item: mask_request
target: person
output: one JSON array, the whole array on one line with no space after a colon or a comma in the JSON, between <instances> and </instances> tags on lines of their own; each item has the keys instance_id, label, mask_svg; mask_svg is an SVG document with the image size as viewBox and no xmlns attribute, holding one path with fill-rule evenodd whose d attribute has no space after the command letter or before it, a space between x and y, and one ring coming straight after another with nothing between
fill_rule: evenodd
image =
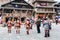
<instances>
[{"instance_id":1,"label":"person","mask_svg":"<svg viewBox=\"0 0 60 40\"><path fill-rule=\"evenodd\" d=\"M51 30L52 29L51 24L52 26L52 21L53 20L49 19L49 29Z\"/></svg>"},{"instance_id":2,"label":"person","mask_svg":"<svg viewBox=\"0 0 60 40\"><path fill-rule=\"evenodd\" d=\"M47 18L45 18L44 21L43 25L45 32L45 36L43 37L49 37L50 35L50 34L49 31L50 33L49 29L50 31L49 27L49 23Z\"/></svg>"},{"instance_id":3,"label":"person","mask_svg":"<svg viewBox=\"0 0 60 40\"><path fill-rule=\"evenodd\" d=\"M30 25L30 21L31 20L27 19L25 24L26 26L26 31L27 35L29 35Z\"/></svg>"},{"instance_id":4,"label":"person","mask_svg":"<svg viewBox=\"0 0 60 40\"><path fill-rule=\"evenodd\" d=\"M3 27L6 27L6 22L3 22Z\"/></svg>"},{"instance_id":5,"label":"person","mask_svg":"<svg viewBox=\"0 0 60 40\"><path fill-rule=\"evenodd\" d=\"M58 22L60 25L60 18L58 18Z\"/></svg>"},{"instance_id":6,"label":"person","mask_svg":"<svg viewBox=\"0 0 60 40\"><path fill-rule=\"evenodd\" d=\"M31 27L30 26L31 30L34 23L34 20L32 19L30 19Z\"/></svg>"},{"instance_id":7,"label":"person","mask_svg":"<svg viewBox=\"0 0 60 40\"><path fill-rule=\"evenodd\" d=\"M41 33L40 32L41 20L39 16L38 17L38 18L36 22L37 29L37 33Z\"/></svg>"},{"instance_id":8,"label":"person","mask_svg":"<svg viewBox=\"0 0 60 40\"><path fill-rule=\"evenodd\" d=\"M0 24L2 24L2 16L0 16Z\"/></svg>"},{"instance_id":9,"label":"person","mask_svg":"<svg viewBox=\"0 0 60 40\"><path fill-rule=\"evenodd\" d=\"M20 34L20 33L21 21L19 20L17 20L15 24L16 34Z\"/></svg>"},{"instance_id":10,"label":"person","mask_svg":"<svg viewBox=\"0 0 60 40\"><path fill-rule=\"evenodd\" d=\"M58 16L56 16L55 21L56 19L56 24L58 24Z\"/></svg>"},{"instance_id":11,"label":"person","mask_svg":"<svg viewBox=\"0 0 60 40\"><path fill-rule=\"evenodd\" d=\"M9 33L11 33L11 27L12 29L11 20L8 20L7 24L8 32Z\"/></svg>"}]
</instances>

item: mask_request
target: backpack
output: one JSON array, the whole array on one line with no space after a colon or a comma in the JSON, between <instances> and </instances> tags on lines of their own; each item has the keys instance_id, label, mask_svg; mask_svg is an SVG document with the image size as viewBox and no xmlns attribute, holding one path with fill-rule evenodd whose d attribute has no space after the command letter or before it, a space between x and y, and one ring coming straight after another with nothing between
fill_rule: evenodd
<instances>
[{"instance_id":1,"label":"backpack","mask_svg":"<svg viewBox=\"0 0 60 40\"><path fill-rule=\"evenodd\" d=\"M8 25L5 23L3 23L3 27L6 27Z\"/></svg>"},{"instance_id":2,"label":"backpack","mask_svg":"<svg viewBox=\"0 0 60 40\"><path fill-rule=\"evenodd\" d=\"M34 20L30 20L30 23L34 23Z\"/></svg>"},{"instance_id":3,"label":"backpack","mask_svg":"<svg viewBox=\"0 0 60 40\"><path fill-rule=\"evenodd\" d=\"M37 25L41 25L41 20L39 18L36 23Z\"/></svg>"},{"instance_id":4,"label":"backpack","mask_svg":"<svg viewBox=\"0 0 60 40\"><path fill-rule=\"evenodd\" d=\"M48 23L44 23L43 26L45 29L49 29L50 27L49 23L47 22Z\"/></svg>"}]
</instances>

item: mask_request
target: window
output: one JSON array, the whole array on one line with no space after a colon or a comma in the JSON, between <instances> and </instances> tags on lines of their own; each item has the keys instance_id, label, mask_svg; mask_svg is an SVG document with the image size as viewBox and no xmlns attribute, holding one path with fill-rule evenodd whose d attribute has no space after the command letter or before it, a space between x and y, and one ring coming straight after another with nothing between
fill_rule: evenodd
<instances>
[{"instance_id":1,"label":"window","mask_svg":"<svg viewBox=\"0 0 60 40\"><path fill-rule=\"evenodd\" d=\"M48 9L45 9L45 11L48 11Z\"/></svg>"},{"instance_id":2,"label":"window","mask_svg":"<svg viewBox=\"0 0 60 40\"><path fill-rule=\"evenodd\" d=\"M59 14L60 10L57 10Z\"/></svg>"},{"instance_id":3,"label":"window","mask_svg":"<svg viewBox=\"0 0 60 40\"><path fill-rule=\"evenodd\" d=\"M45 11L45 9L41 8L36 11Z\"/></svg>"},{"instance_id":4,"label":"window","mask_svg":"<svg viewBox=\"0 0 60 40\"><path fill-rule=\"evenodd\" d=\"M41 9L41 11L45 11L45 9Z\"/></svg>"},{"instance_id":5,"label":"window","mask_svg":"<svg viewBox=\"0 0 60 40\"><path fill-rule=\"evenodd\" d=\"M52 3L48 3L48 6L52 6L54 4Z\"/></svg>"},{"instance_id":6,"label":"window","mask_svg":"<svg viewBox=\"0 0 60 40\"><path fill-rule=\"evenodd\" d=\"M36 4L34 5L39 7L40 6L39 3L34 3Z\"/></svg>"},{"instance_id":7,"label":"window","mask_svg":"<svg viewBox=\"0 0 60 40\"><path fill-rule=\"evenodd\" d=\"M22 13L25 13L26 11L27 10L22 10Z\"/></svg>"},{"instance_id":8,"label":"window","mask_svg":"<svg viewBox=\"0 0 60 40\"><path fill-rule=\"evenodd\" d=\"M12 13L13 10L9 9L4 9L4 13Z\"/></svg>"},{"instance_id":9,"label":"window","mask_svg":"<svg viewBox=\"0 0 60 40\"><path fill-rule=\"evenodd\" d=\"M53 11L53 9L48 9L48 11Z\"/></svg>"},{"instance_id":10,"label":"window","mask_svg":"<svg viewBox=\"0 0 60 40\"><path fill-rule=\"evenodd\" d=\"M38 9L41 11L42 11L42 9Z\"/></svg>"},{"instance_id":11,"label":"window","mask_svg":"<svg viewBox=\"0 0 60 40\"><path fill-rule=\"evenodd\" d=\"M37 4L38 7L41 7L39 6L41 5Z\"/></svg>"}]
</instances>

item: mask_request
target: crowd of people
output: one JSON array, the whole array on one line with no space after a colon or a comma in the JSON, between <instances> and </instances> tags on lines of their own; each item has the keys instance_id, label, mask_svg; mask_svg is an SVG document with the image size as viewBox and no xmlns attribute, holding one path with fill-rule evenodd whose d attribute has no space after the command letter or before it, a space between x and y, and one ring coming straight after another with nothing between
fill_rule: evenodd
<instances>
[{"instance_id":1,"label":"crowd of people","mask_svg":"<svg viewBox=\"0 0 60 40\"><path fill-rule=\"evenodd\" d=\"M56 16L55 20L56 18L56 24L60 23L60 16Z\"/></svg>"},{"instance_id":2,"label":"crowd of people","mask_svg":"<svg viewBox=\"0 0 60 40\"><path fill-rule=\"evenodd\" d=\"M43 27L45 31L45 36L43 37L50 37L51 24L51 20L48 19L50 18L44 18L42 22L41 19L38 15L38 17L34 19L25 18L27 19L25 20L24 24L26 27L25 26L26 30L26 34L29 35L30 31L29 33L30 29L33 29L33 25L36 24L37 33L41 33L40 26L41 28L41 24L43 24ZM6 23L4 22L2 23L5 28L5 25L8 29L8 33L11 33L12 30L11 30L13 26L16 30L16 34L20 34L21 24L22 26L22 21L20 19L14 20L9 19Z\"/></svg>"}]
</instances>

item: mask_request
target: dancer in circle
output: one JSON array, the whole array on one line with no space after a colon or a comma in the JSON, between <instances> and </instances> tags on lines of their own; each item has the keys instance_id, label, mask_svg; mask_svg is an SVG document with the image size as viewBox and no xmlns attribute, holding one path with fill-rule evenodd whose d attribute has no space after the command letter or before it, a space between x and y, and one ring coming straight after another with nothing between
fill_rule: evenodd
<instances>
[{"instance_id":1,"label":"dancer in circle","mask_svg":"<svg viewBox=\"0 0 60 40\"><path fill-rule=\"evenodd\" d=\"M32 29L34 24L34 20L32 19L30 19L31 28L30 26L31 30Z\"/></svg>"},{"instance_id":2,"label":"dancer in circle","mask_svg":"<svg viewBox=\"0 0 60 40\"><path fill-rule=\"evenodd\" d=\"M20 34L20 33L21 21L19 20L17 20L15 24L16 33L19 34Z\"/></svg>"},{"instance_id":3,"label":"dancer in circle","mask_svg":"<svg viewBox=\"0 0 60 40\"><path fill-rule=\"evenodd\" d=\"M11 27L12 29L11 20L8 20L7 24L8 32L9 33L11 33Z\"/></svg>"},{"instance_id":4,"label":"dancer in circle","mask_svg":"<svg viewBox=\"0 0 60 40\"><path fill-rule=\"evenodd\" d=\"M26 23L26 31L27 35L29 35L30 25L30 21L31 20L27 19L25 25Z\"/></svg>"}]
</instances>

